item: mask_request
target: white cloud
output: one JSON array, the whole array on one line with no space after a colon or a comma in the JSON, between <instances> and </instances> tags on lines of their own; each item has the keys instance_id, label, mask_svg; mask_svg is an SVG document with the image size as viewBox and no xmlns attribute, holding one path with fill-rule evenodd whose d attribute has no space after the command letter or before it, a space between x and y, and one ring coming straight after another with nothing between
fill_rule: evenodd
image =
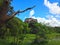
<instances>
[{"instance_id":1,"label":"white cloud","mask_svg":"<svg viewBox=\"0 0 60 45\"><path fill-rule=\"evenodd\" d=\"M28 17L32 17L34 14L35 13L34 10L31 10L30 12L30 16Z\"/></svg>"},{"instance_id":2,"label":"white cloud","mask_svg":"<svg viewBox=\"0 0 60 45\"><path fill-rule=\"evenodd\" d=\"M37 17L33 16L32 18L37 19L40 24L41 21L42 24L46 24L53 27L57 26L60 27L60 20L58 20L54 17L53 16L49 16L46 20L46 18Z\"/></svg>"},{"instance_id":3,"label":"white cloud","mask_svg":"<svg viewBox=\"0 0 60 45\"><path fill-rule=\"evenodd\" d=\"M57 15L55 16L51 15L47 15L46 18L42 17L44 18L38 17L33 16L35 12L33 9L30 13L29 19L30 18L32 18L37 19L38 23L46 24L53 27L58 26L59 28L60 24L60 20L59 20L55 17L59 17Z\"/></svg>"},{"instance_id":4,"label":"white cloud","mask_svg":"<svg viewBox=\"0 0 60 45\"><path fill-rule=\"evenodd\" d=\"M48 0L44 0L44 5L49 8L49 12L52 14L56 14L59 15L60 13L60 7L58 6L58 2L52 3L51 4Z\"/></svg>"},{"instance_id":5,"label":"white cloud","mask_svg":"<svg viewBox=\"0 0 60 45\"><path fill-rule=\"evenodd\" d=\"M57 4L59 3L55 2L57 3L51 3L47 0L44 0L44 5L49 8L49 12L54 15L47 15L45 19L45 17L41 18L42 17L37 17L33 16L35 12L36 11L32 10L31 9L29 18L32 18L37 19L38 23L42 22L40 23L45 24L46 24L50 26L55 27L55 26L60 27L60 20L56 19L59 18L60 18L60 8Z\"/></svg>"}]
</instances>

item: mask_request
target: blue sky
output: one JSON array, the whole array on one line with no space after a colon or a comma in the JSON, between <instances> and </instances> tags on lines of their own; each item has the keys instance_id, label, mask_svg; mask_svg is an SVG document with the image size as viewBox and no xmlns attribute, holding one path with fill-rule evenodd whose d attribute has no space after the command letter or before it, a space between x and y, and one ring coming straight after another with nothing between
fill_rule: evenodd
<instances>
[{"instance_id":1,"label":"blue sky","mask_svg":"<svg viewBox=\"0 0 60 45\"><path fill-rule=\"evenodd\" d=\"M29 13L33 13L32 16L32 18L34 18L38 20L38 22L40 22L45 23L43 22L48 23L50 24L48 25L60 26L60 0L13 0L12 5L13 6L15 11L19 10L23 10L34 5L35 5L37 6L33 9L29 11L27 11L23 13L19 14L19 16L16 16L22 20L24 20L26 18L30 17L32 15ZM50 23L53 21L53 23L51 25ZM42 20L42 21L41 22L41 20Z\"/></svg>"},{"instance_id":2,"label":"blue sky","mask_svg":"<svg viewBox=\"0 0 60 45\"><path fill-rule=\"evenodd\" d=\"M12 4L14 8L14 10L17 10L15 11L20 10L24 10L26 8L30 7L34 5L36 5L36 7L34 9L36 13L35 12L34 16L44 17L47 13L48 10L47 9L44 5L44 3L43 5L44 0L13 0L13 4ZM18 17L21 18L23 21L23 19L26 15L28 18L30 11L28 11L23 13Z\"/></svg>"}]
</instances>

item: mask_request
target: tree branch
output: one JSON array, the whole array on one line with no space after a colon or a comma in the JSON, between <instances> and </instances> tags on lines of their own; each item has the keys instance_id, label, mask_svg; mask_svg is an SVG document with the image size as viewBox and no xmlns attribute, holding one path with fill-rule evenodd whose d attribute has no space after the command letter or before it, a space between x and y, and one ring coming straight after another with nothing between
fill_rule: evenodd
<instances>
[{"instance_id":1,"label":"tree branch","mask_svg":"<svg viewBox=\"0 0 60 45\"><path fill-rule=\"evenodd\" d=\"M10 18L5 21L7 22L11 19L16 15L19 13L22 13L29 10L33 9L35 6L28 8L26 8L26 9L22 11L18 10L18 11L13 13L12 16L8 17Z\"/></svg>"}]
</instances>

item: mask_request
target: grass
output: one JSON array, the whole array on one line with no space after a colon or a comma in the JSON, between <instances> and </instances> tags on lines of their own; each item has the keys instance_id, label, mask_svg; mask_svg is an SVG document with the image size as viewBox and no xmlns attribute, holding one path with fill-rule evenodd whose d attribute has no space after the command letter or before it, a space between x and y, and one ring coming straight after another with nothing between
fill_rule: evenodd
<instances>
[{"instance_id":1,"label":"grass","mask_svg":"<svg viewBox=\"0 0 60 45\"><path fill-rule=\"evenodd\" d=\"M2 39L0 39L0 45L8 45L9 44L6 40Z\"/></svg>"},{"instance_id":2,"label":"grass","mask_svg":"<svg viewBox=\"0 0 60 45\"><path fill-rule=\"evenodd\" d=\"M50 40L50 42L49 40L47 45L60 45L60 41L58 40Z\"/></svg>"},{"instance_id":3,"label":"grass","mask_svg":"<svg viewBox=\"0 0 60 45\"><path fill-rule=\"evenodd\" d=\"M51 34L46 34L46 35L48 39L47 38L48 42L46 45L60 45L60 34L58 33L53 33ZM34 34L26 34L24 38L25 39L21 41L23 42L19 45L31 45L31 44L34 40L36 37L36 35ZM14 41L14 37L12 37L10 36L8 40L8 36L5 40L1 39L0 40L0 45L10 45L8 44Z\"/></svg>"},{"instance_id":4,"label":"grass","mask_svg":"<svg viewBox=\"0 0 60 45\"><path fill-rule=\"evenodd\" d=\"M48 44L46 45L60 45L60 33L53 33L51 34L47 34L48 42Z\"/></svg>"},{"instance_id":5,"label":"grass","mask_svg":"<svg viewBox=\"0 0 60 45\"><path fill-rule=\"evenodd\" d=\"M22 45L30 45L34 40L36 36L35 34L26 34L26 35L23 41Z\"/></svg>"}]
</instances>

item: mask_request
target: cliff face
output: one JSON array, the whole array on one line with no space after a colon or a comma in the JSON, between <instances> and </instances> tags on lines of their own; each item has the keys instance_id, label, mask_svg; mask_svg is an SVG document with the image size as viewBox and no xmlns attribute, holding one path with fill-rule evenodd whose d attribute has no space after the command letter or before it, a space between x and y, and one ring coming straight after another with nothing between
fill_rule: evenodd
<instances>
[{"instance_id":1,"label":"cliff face","mask_svg":"<svg viewBox=\"0 0 60 45\"><path fill-rule=\"evenodd\" d=\"M37 22L37 19L30 18L26 18L25 21L26 23Z\"/></svg>"},{"instance_id":2,"label":"cliff face","mask_svg":"<svg viewBox=\"0 0 60 45\"><path fill-rule=\"evenodd\" d=\"M26 18L25 21L27 24L28 22L28 26L31 30L30 29L30 33L35 34L38 32L38 28L37 30L35 24L37 23L37 19L30 18Z\"/></svg>"}]
</instances>

